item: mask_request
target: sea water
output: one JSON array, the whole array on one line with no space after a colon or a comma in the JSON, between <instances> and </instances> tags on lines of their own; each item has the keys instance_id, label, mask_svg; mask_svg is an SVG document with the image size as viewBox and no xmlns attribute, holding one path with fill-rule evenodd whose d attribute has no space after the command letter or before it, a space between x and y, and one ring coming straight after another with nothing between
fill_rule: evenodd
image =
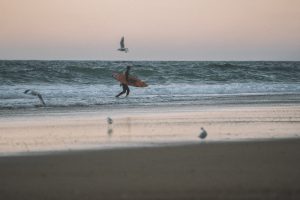
<instances>
[{"instance_id":1,"label":"sea water","mask_svg":"<svg viewBox=\"0 0 300 200\"><path fill-rule=\"evenodd\" d=\"M24 93L25 90L30 89L37 91L42 95L48 110L64 108L64 109L85 108L101 109L111 107L125 108L132 106L156 106L207 105L250 103L281 103L300 102L300 62L268 62L264 61L254 62L224 62L182 61L29 61L8 61L2 60L0 64L0 113L6 113L11 110L41 110L39 98ZM117 81L112 76L112 72L124 72L127 65L132 66L130 74L144 80L149 86L145 88L130 87L130 95L126 98L119 98L115 97L122 89Z\"/></svg>"}]
</instances>

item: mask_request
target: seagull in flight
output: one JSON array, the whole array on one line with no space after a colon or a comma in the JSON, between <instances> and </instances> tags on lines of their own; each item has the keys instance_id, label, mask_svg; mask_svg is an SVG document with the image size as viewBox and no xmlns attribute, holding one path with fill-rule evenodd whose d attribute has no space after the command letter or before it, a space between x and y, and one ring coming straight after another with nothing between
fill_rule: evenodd
<instances>
[{"instance_id":1,"label":"seagull in flight","mask_svg":"<svg viewBox=\"0 0 300 200\"><path fill-rule=\"evenodd\" d=\"M129 51L128 48L125 48L124 39L124 35L121 39L120 44L120 48L117 50L122 51L124 51L126 53Z\"/></svg>"},{"instance_id":2,"label":"seagull in flight","mask_svg":"<svg viewBox=\"0 0 300 200\"><path fill-rule=\"evenodd\" d=\"M24 91L24 94L29 94L35 96L37 96L43 105L43 106L47 106L46 105L43 99L41 94L33 90L28 89Z\"/></svg>"}]
</instances>

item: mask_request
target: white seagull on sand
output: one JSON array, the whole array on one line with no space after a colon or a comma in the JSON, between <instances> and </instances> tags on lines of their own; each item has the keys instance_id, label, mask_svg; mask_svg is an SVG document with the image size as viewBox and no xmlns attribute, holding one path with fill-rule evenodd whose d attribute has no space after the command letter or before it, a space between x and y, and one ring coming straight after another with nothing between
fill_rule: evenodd
<instances>
[{"instance_id":1,"label":"white seagull on sand","mask_svg":"<svg viewBox=\"0 0 300 200\"><path fill-rule=\"evenodd\" d=\"M129 51L128 48L125 48L124 39L124 35L121 39L120 44L120 48L117 50L122 51L124 51L126 53Z\"/></svg>"},{"instance_id":2,"label":"white seagull on sand","mask_svg":"<svg viewBox=\"0 0 300 200\"><path fill-rule=\"evenodd\" d=\"M108 124L112 124L113 122L113 120L109 117L107 117L107 120Z\"/></svg>"},{"instance_id":3,"label":"white seagull on sand","mask_svg":"<svg viewBox=\"0 0 300 200\"><path fill-rule=\"evenodd\" d=\"M202 139L205 139L207 135L207 134L206 130L202 127L201 128L201 132L198 137Z\"/></svg>"},{"instance_id":4,"label":"white seagull on sand","mask_svg":"<svg viewBox=\"0 0 300 200\"><path fill-rule=\"evenodd\" d=\"M47 106L46 105L43 99L41 94L33 90L27 89L29 90L25 90L24 92L25 94L29 94L35 96L37 96L43 105L43 106Z\"/></svg>"}]
</instances>

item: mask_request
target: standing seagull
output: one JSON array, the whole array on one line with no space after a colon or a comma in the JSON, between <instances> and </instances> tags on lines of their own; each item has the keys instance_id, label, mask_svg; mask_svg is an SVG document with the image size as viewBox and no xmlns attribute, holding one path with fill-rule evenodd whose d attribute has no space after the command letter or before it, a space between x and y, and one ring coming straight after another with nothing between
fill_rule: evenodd
<instances>
[{"instance_id":1,"label":"standing seagull","mask_svg":"<svg viewBox=\"0 0 300 200\"><path fill-rule=\"evenodd\" d=\"M202 139L205 139L207 135L207 134L206 130L202 127L201 128L201 132L198 137Z\"/></svg>"},{"instance_id":2,"label":"standing seagull","mask_svg":"<svg viewBox=\"0 0 300 200\"><path fill-rule=\"evenodd\" d=\"M124 51L126 53L129 51L128 48L125 48L124 39L124 35L121 39L120 44L120 48L117 50L122 51Z\"/></svg>"},{"instance_id":3,"label":"standing seagull","mask_svg":"<svg viewBox=\"0 0 300 200\"><path fill-rule=\"evenodd\" d=\"M29 90L25 90L25 92L23 93L28 94L35 96L37 96L43 105L43 106L47 106L46 105L43 99L41 94L35 91L28 89Z\"/></svg>"},{"instance_id":4,"label":"standing seagull","mask_svg":"<svg viewBox=\"0 0 300 200\"><path fill-rule=\"evenodd\" d=\"M113 122L112 118L108 117L107 116L107 120L108 124L112 124Z\"/></svg>"}]
</instances>

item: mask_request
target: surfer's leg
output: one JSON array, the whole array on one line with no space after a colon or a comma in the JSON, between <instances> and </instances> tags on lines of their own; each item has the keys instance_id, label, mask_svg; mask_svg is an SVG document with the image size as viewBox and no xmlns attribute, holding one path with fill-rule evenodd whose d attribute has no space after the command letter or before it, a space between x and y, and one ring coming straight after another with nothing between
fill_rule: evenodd
<instances>
[{"instance_id":1,"label":"surfer's leg","mask_svg":"<svg viewBox=\"0 0 300 200\"><path fill-rule=\"evenodd\" d=\"M118 97L126 92L127 91L122 90L124 91L121 92L117 95L115 96Z\"/></svg>"},{"instance_id":2,"label":"surfer's leg","mask_svg":"<svg viewBox=\"0 0 300 200\"><path fill-rule=\"evenodd\" d=\"M119 93L116 97L118 97L126 92L126 85L123 84L122 87L123 85L123 91ZM128 87L127 86L127 88L128 88Z\"/></svg>"},{"instance_id":3,"label":"surfer's leg","mask_svg":"<svg viewBox=\"0 0 300 200\"><path fill-rule=\"evenodd\" d=\"M130 92L130 90L128 86L127 85L126 92L126 96L128 96Z\"/></svg>"}]
</instances>

